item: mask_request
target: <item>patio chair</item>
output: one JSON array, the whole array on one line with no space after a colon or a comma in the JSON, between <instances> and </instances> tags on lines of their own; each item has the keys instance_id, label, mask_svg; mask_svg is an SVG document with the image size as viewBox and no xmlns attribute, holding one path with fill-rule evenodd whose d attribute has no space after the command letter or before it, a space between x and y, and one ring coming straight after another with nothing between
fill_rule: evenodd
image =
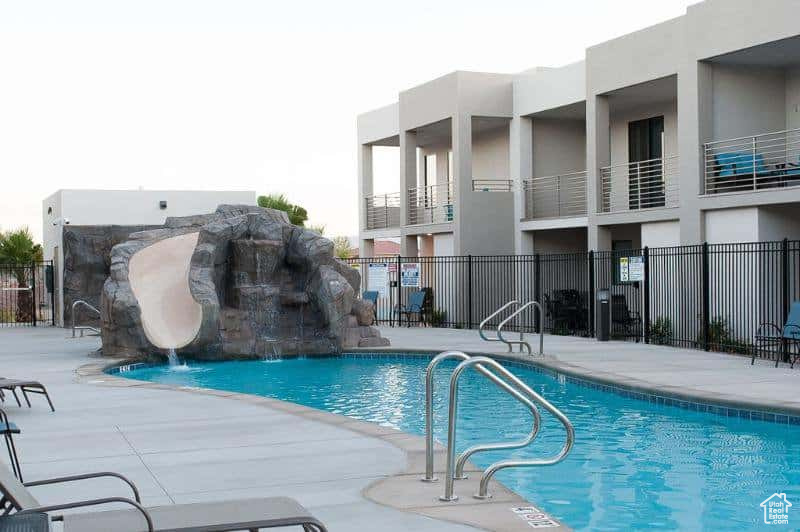
<instances>
[{"instance_id":1,"label":"patio chair","mask_svg":"<svg viewBox=\"0 0 800 532\"><path fill-rule=\"evenodd\" d=\"M634 336L637 343L641 335L642 323L641 318L638 312L629 310L626 298L624 294L612 294L611 306L612 334L615 325L617 326L616 330L621 331L623 336Z\"/></svg>"},{"instance_id":2,"label":"patio chair","mask_svg":"<svg viewBox=\"0 0 800 532\"><path fill-rule=\"evenodd\" d=\"M371 302L377 315L378 300L379 296L379 291L364 291L362 295L363 300Z\"/></svg>"},{"instance_id":3,"label":"patio chair","mask_svg":"<svg viewBox=\"0 0 800 532\"><path fill-rule=\"evenodd\" d=\"M18 406L22 406L19 398L17 394L17 388L21 391L28 407L32 407L27 393L32 393L44 395L52 411L54 412L54 407L50 397L45 386L37 381L11 379L0 377L0 401L5 401L5 394L2 392L6 390L13 394Z\"/></svg>"},{"instance_id":4,"label":"patio chair","mask_svg":"<svg viewBox=\"0 0 800 532\"><path fill-rule=\"evenodd\" d=\"M399 324L402 324L402 317L406 315L407 325L409 328L411 324L411 316L416 313L418 324L422 322L422 318L425 305L426 294L424 290L419 290L410 293L408 299L408 305L398 305L395 307L395 311L398 316L398 320Z\"/></svg>"},{"instance_id":5,"label":"patio chair","mask_svg":"<svg viewBox=\"0 0 800 532\"><path fill-rule=\"evenodd\" d=\"M0 465L0 515L40 515L48 512L50 522L63 522L63 532L143 532L167 531L176 532L221 532L295 526L300 526L307 532L327 532L326 527L292 498L278 497L173 505L148 508L142 506L138 489L130 480L116 473L107 472L70 476L32 482L22 483L10 473L6 467ZM50 505L41 505L27 487L79 481L99 477L115 477L126 483L133 493L133 499L115 496ZM104 505L118 503L128 505L130 509L54 515L50 512Z\"/></svg>"},{"instance_id":6,"label":"patio chair","mask_svg":"<svg viewBox=\"0 0 800 532\"><path fill-rule=\"evenodd\" d=\"M13 473L18 479L22 480L22 475L18 457L13 439L13 435L22 433L16 424L9 421L8 417L4 411L0 408L0 432L2 434L5 441Z\"/></svg>"},{"instance_id":7,"label":"patio chair","mask_svg":"<svg viewBox=\"0 0 800 532\"><path fill-rule=\"evenodd\" d=\"M760 324L756 332L755 339L756 346L753 350L751 361L751 365L753 365L760 345L781 345L786 344L797 347L800 343L800 301L796 301L790 304L790 311L786 321L782 328L776 324L767 322ZM800 354L800 350L795 349L795 353L790 353L790 366L792 369ZM776 356L775 368L779 365L780 357Z\"/></svg>"}]
</instances>

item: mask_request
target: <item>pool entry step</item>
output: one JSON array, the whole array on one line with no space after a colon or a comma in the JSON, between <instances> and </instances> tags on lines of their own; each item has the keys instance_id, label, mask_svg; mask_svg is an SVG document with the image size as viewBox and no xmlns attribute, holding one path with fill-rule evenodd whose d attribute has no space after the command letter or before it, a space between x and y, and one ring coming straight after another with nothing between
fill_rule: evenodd
<instances>
[{"instance_id":1,"label":"pool entry step","mask_svg":"<svg viewBox=\"0 0 800 532\"><path fill-rule=\"evenodd\" d=\"M441 362L450 359L461 360L450 376L449 386L446 467L444 491L439 500L450 502L459 499L454 493L455 480L464 479L464 468L469 457L479 452L494 451L527 447L537 438L541 425L540 406L557 418L566 430L565 443L558 453L549 458L521 460L504 460L493 463L483 471L475 498L482 499L492 497L488 492L489 481L501 469L516 467L532 467L552 465L561 461L569 454L574 442L574 428L569 419L558 409L495 360L484 356L470 356L460 351L446 351L433 358L426 369L426 406L425 419L426 441L426 471L422 481L433 482L438 480L434 474L433 406L434 386L433 372ZM474 369L531 410L533 421L531 430L525 439L515 442L479 444L466 449L457 458L455 452L459 378L469 368Z\"/></svg>"}]
</instances>

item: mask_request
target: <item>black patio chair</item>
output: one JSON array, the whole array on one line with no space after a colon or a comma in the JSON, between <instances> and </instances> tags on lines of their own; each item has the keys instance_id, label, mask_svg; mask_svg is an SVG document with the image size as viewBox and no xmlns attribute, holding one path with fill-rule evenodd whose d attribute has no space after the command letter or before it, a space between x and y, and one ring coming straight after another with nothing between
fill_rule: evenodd
<instances>
[{"instance_id":1,"label":"black patio chair","mask_svg":"<svg viewBox=\"0 0 800 532\"><path fill-rule=\"evenodd\" d=\"M611 300L611 309L612 335L615 331L621 331L622 336L630 337L634 336L637 343L641 334L642 326L642 321L638 312L629 310L625 294L613 294Z\"/></svg>"},{"instance_id":2,"label":"black patio chair","mask_svg":"<svg viewBox=\"0 0 800 532\"><path fill-rule=\"evenodd\" d=\"M751 361L751 365L753 365L760 346L767 345L780 345L787 344L790 348L795 347L794 351L789 351L790 366L792 369L800 354L800 322L800 301L796 301L790 304L790 312L785 323L782 328L776 324L767 322L760 324L756 332L755 339L756 344L753 350ZM780 361L780 357L776 355L775 367L777 367Z\"/></svg>"}]
</instances>

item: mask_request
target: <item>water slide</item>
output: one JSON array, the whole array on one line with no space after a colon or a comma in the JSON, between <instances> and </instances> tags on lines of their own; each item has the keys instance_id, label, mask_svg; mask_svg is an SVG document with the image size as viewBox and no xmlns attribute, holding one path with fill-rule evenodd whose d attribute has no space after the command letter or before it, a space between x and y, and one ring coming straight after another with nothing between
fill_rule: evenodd
<instances>
[{"instance_id":1,"label":"water slide","mask_svg":"<svg viewBox=\"0 0 800 532\"><path fill-rule=\"evenodd\" d=\"M176 349L186 346L195 338L200 329L202 317L202 308L193 298L190 292L188 278L191 258L197 243L199 232L194 232L164 239L142 249L134 254L129 260L129 280L132 292L140 305L143 328L149 341L157 347L164 349Z\"/></svg>"}]
</instances>

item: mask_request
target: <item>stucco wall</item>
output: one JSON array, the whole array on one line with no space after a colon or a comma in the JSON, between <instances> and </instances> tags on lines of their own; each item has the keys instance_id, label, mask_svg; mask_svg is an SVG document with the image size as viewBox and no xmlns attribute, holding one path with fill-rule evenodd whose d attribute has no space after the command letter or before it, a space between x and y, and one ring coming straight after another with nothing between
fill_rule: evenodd
<instances>
[{"instance_id":1,"label":"stucco wall","mask_svg":"<svg viewBox=\"0 0 800 532\"><path fill-rule=\"evenodd\" d=\"M533 118L532 126L533 177L542 177L585 170L586 164L586 141L585 120L563 120L539 118Z\"/></svg>"},{"instance_id":2,"label":"stucco wall","mask_svg":"<svg viewBox=\"0 0 800 532\"><path fill-rule=\"evenodd\" d=\"M714 64L712 69L713 103L713 139L736 138L760 133L773 132L785 129L786 121L785 75L783 70L751 66L745 67Z\"/></svg>"},{"instance_id":3,"label":"stucco wall","mask_svg":"<svg viewBox=\"0 0 800 532\"><path fill-rule=\"evenodd\" d=\"M480 133L476 133L473 137L472 154L472 178L477 179L509 179L509 136L507 127L500 127Z\"/></svg>"}]
</instances>

